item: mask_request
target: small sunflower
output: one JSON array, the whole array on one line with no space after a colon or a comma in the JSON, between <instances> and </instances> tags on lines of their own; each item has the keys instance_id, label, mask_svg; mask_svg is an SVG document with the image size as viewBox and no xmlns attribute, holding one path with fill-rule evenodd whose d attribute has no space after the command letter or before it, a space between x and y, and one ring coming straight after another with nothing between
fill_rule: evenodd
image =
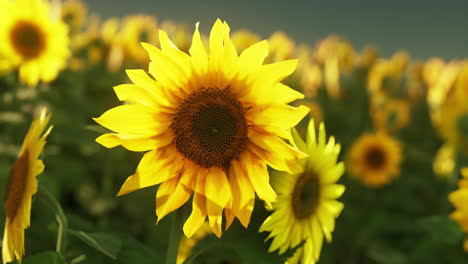
<instances>
[{"instance_id":1,"label":"small sunflower","mask_svg":"<svg viewBox=\"0 0 468 264\"><path fill-rule=\"evenodd\" d=\"M83 28L87 14L87 9L85 4L80 0L67 0L63 2L61 9L61 16L62 20L67 24L69 28L71 33L77 33Z\"/></svg>"},{"instance_id":2,"label":"small sunflower","mask_svg":"<svg viewBox=\"0 0 468 264\"><path fill-rule=\"evenodd\" d=\"M447 142L463 152L468 154L468 104L466 103L466 99L459 98L463 100L449 104L445 104L439 108L436 112L437 116L438 115L436 128L437 127L442 137L447 140Z\"/></svg>"},{"instance_id":3,"label":"small sunflower","mask_svg":"<svg viewBox=\"0 0 468 264\"><path fill-rule=\"evenodd\" d=\"M273 62L277 62L293 58L295 54L296 45L293 39L290 38L286 33L279 31L272 33L268 40L269 46L269 52L268 61Z\"/></svg>"},{"instance_id":4,"label":"small sunflower","mask_svg":"<svg viewBox=\"0 0 468 264\"><path fill-rule=\"evenodd\" d=\"M148 53L146 51L141 45L140 43L143 42L155 45L159 43L158 34L158 26L156 18L152 16L144 15L134 15L125 18L123 22L121 36L122 46L126 57L142 65L146 65L149 61Z\"/></svg>"},{"instance_id":5,"label":"small sunflower","mask_svg":"<svg viewBox=\"0 0 468 264\"><path fill-rule=\"evenodd\" d=\"M277 201L273 203L273 212L264 222L260 228L260 232L267 231L271 232L267 239L273 238L269 251L274 251L278 249L280 254L291 248L297 247L304 240L304 245L297 250L295 254L287 263L297 263L301 258L301 263L306 264L315 263L319 258L324 235L329 243L332 238L331 234L335 226L335 220L343 210L343 204L337 200L345 190L344 186L336 183L345 171L343 162L337 163L341 145L337 144L332 136L327 143L324 123L320 124L318 136L315 129L314 121L310 120L308 127L307 142L303 141L296 131L293 132L294 141L298 148L308 154L308 157L300 161L303 172L294 174L280 172L272 176L272 184L278 195Z\"/></svg>"},{"instance_id":6,"label":"small sunflower","mask_svg":"<svg viewBox=\"0 0 468 264\"><path fill-rule=\"evenodd\" d=\"M468 167L466 167L461 170L462 177L464 178L459 181L458 186L459 184L459 189L449 194L449 201L453 204L455 208L455 212L453 212L450 216L451 219L459 223L465 233L468 233ZM468 253L468 237L464 243L464 250Z\"/></svg>"},{"instance_id":7,"label":"small sunflower","mask_svg":"<svg viewBox=\"0 0 468 264\"><path fill-rule=\"evenodd\" d=\"M30 86L35 86L41 80L45 82L49 82L56 78L58 71L65 67L65 62L69 55L69 51L68 47L69 39L67 34L68 30L66 25L58 18L52 18L48 2L40 0L17 0L12 2L3 1L0 13L2 20L0 27L0 58L4 57L13 65L19 68L19 72L20 80Z\"/></svg>"},{"instance_id":8,"label":"small sunflower","mask_svg":"<svg viewBox=\"0 0 468 264\"><path fill-rule=\"evenodd\" d=\"M360 136L352 146L348 154L346 162L349 170L352 175L357 178L365 184L374 187L379 187L388 183L394 178L398 176L400 171L400 164L402 159L401 146L398 141L382 132L378 132L376 133L366 133Z\"/></svg>"},{"instance_id":9,"label":"small sunflower","mask_svg":"<svg viewBox=\"0 0 468 264\"><path fill-rule=\"evenodd\" d=\"M407 101L402 99L392 99L386 100L381 104L372 105L371 113L376 129L391 132L399 131L398 130L407 126L409 122L410 116L410 109L409 105Z\"/></svg>"},{"instance_id":10,"label":"small sunflower","mask_svg":"<svg viewBox=\"0 0 468 264\"><path fill-rule=\"evenodd\" d=\"M232 33L232 41L237 50L240 52L244 50L250 46L260 41L261 40L259 35L248 30L243 29Z\"/></svg>"},{"instance_id":11,"label":"small sunflower","mask_svg":"<svg viewBox=\"0 0 468 264\"><path fill-rule=\"evenodd\" d=\"M184 225L184 233L189 237L200 227L208 215L210 225L217 236L221 236L223 209L227 220L226 229L237 216L243 226L248 226L256 195L270 205L276 198L276 194L270 185L267 164L276 170L291 171L298 166L292 161L305 155L282 139L291 139L290 128L296 125L308 112L307 106L291 107L287 103L303 98L302 94L279 82L294 71L297 61L293 60L263 65L264 60L268 53L268 44L264 41L254 44L238 55L229 37L229 26L218 19L211 30L208 52L202 41L197 27L193 36L189 55L176 48L163 30L159 31L161 50L147 43L142 44L149 54L151 61L148 69L154 79L141 70L128 70L127 74L135 84L124 84L114 88L119 99L130 103L108 110L95 121L117 133L109 133L96 138L97 142L109 148L121 145L132 151L149 151L143 157L134 174L125 181L118 195L122 195L151 185L160 184L156 197L156 211L158 221L187 202L194 192L192 212Z\"/></svg>"},{"instance_id":12,"label":"small sunflower","mask_svg":"<svg viewBox=\"0 0 468 264\"><path fill-rule=\"evenodd\" d=\"M446 178L453 174L455 170L456 162L455 160L456 150L453 146L447 143L446 143L438 150L433 162L433 170L436 175L442 178Z\"/></svg>"},{"instance_id":13,"label":"small sunflower","mask_svg":"<svg viewBox=\"0 0 468 264\"><path fill-rule=\"evenodd\" d=\"M45 133L43 133L47 125L51 114L47 114L44 108L38 117L32 123L28 131L24 140L17 159L11 170L9 175L5 193L4 205L6 218L5 223L2 251L3 263L11 262L17 259L20 263L24 253L24 230L29 227L32 196L37 190L37 182L36 178L44 169L44 164L39 158L46 141L45 140L52 127L49 127Z\"/></svg>"}]
</instances>

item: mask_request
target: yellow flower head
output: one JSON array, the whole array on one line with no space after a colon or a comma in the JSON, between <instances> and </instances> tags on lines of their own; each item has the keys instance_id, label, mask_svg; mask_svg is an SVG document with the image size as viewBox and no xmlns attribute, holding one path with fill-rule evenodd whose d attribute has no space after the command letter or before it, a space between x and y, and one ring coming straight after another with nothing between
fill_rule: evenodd
<instances>
[{"instance_id":1,"label":"yellow flower head","mask_svg":"<svg viewBox=\"0 0 468 264\"><path fill-rule=\"evenodd\" d=\"M96 141L108 148L120 145L132 151L149 151L143 157L134 174L125 181L118 195L122 195L151 185L160 184L156 197L156 211L158 221L187 202L193 193L192 212L184 226L184 232L189 238L201 226L208 215L211 228L217 236L221 235L223 210L227 218L226 229L236 216L245 227L249 224L256 193L260 199L269 204L276 199L276 194L270 185L267 164L276 170L289 171L294 169L294 160L304 155L282 139L291 139L290 128L295 126L308 112L307 107L291 107L286 104L304 96L279 81L293 72L297 64L295 60L263 65L263 61L268 54L268 46L266 41L254 44L238 55L229 36L229 26L218 19L211 30L208 49L203 45L197 25L188 54L180 51L169 39L164 31L159 31L161 49L146 43L142 44L150 55L149 75L142 70L128 70L127 74L134 84L126 84L113 87L119 99L130 103L108 110L95 121L115 132L100 136Z\"/></svg>"},{"instance_id":2,"label":"yellow flower head","mask_svg":"<svg viewBox=\"0 0 468 264\"><path fill-rule=\"evenodd\" d=\"M159 40L158 35L158 27L156 18L152 16L142 15L133 15L125 18L123 22L123 26L121 34L121 39L124 52L125 56L141 64L142 65L146 65L149 61L148 53L146 51L140 44L142 42L148 43L154 45L158 44Z\"/></svg>"},{"instance_id":3,"label":"yellow flower head","mask_svg":"<svg viewBox=\"0 0 468 264\"><path fill-rule=\"evenodd\" d=\"M451 175L454 171L456 163L455 159L456 151L456 150L452 145L448 144L444 144L438 151L434 159L433 164L433 170L436 175L442 178L445 178Z\"/></svg>"},{"instance_id":4,"label":"yellow flower head","mask_svg":"<svg viewBox=\"0 0 468 264\"><path fill-rule=\"evenodd\" d=\"M2 2L0 8L0 15L2 18L0 25L0 58L5 58L13 65L19 68L19 75L21 82L25 83L30 86L35 86L41 80L45 82L49 82L55 79L59 71L65 67L65 62L69 55L69 51L68 47L69 39L67 34L68 30L65 24L61 21L59 17L52 17L48 2L41 0L16 0L11 2L7 1Z\"/></svg>"},{"instance_id":5,"label":"yellow flower head","mask_svg":"<svg viewBox=\"0 0 468 264\"><path fill-rule=\"evenodd\" d=\"M394 54L391 59L388 60L384 59L378 60L369 71L367 86L373 100L380 100L399 91L404 87L402 86L404 74L405 74L409 58L408 53L401 51Z\"/></svg>"},{"instance_id":6,"label":"yellow flower head","mask_svg":"<svg viewBox=\"0 0 468 264\"><path fill-rule=\"evenodd\" d=\"M350 43L344 39L335 35L331 35L318 43L315 53L315 59L321 64L323 68L324 82L326 86L328 94L334 98L340 97L342 92L340 86L340 76L345 72L349 72L354 66L356 62L356 52Z\"/></svg>"},{"instance_id":7,"label":"yellow flower head","mask_svg":"<svg viewBox=\"0 0 468 264\"><path fill-rule=\"evenodd\" d=\"M300 45L297 50L299 62L296 72L298 75L300 84L306 98L312 98L316 96L319 88L322 84L322 71L319 64L313 59L313 53L310 47L306 45ZM321 121L316 119L317 123Z\"/></svg>"},{"instance_id":8,"label":"yellow flower head","mask_svg":"<svg viewBox=\"0 0 468 264\"><path fill-rule=\"evenodd\" d=\"M453 212L450 216L451 219L459 223L465 233L468 233L468 167L464 167L461 171L463 178L459 181L458 186L459 184L459 189L449 194L449 201L453 204L455 208L455 212ZM468 251L468 239L465 239L464 248L467 253Z\"/></svg>"},{"instance_id":9,"label":"yellow flower head","mask_svg":"<svg viewBox=\"0 0 468 264\"><path fill-rule=\"evenodd\" d=\"M410 116L410 108L408 102L402 99L392 99L386 100L380 104L376 104L372 105L371 111L371 115L373 119L375 127L379 130L390 132L394 132L398 130L407 126L409 122Z\"/></svg>"},{"instance_id":10,"label":"yellow flower head","mask_svg":"<svg viewBox=\"0 0 468 264\"><path fill-rule=\"evenodd\" d=\"M52 127L49 127L45 133L43 133L51 116L43 109L38 117L32 123L28 131L24 140L17 159L15 163L11 169L6 188L4 204L6 217L4 231L2 250L3 263L11 262L17 259L20 263L24 253L24 230L29 227L32 196L37 190L37 181L36 177L44 170L44 164L39 158L46 141L45 140Z\"/></svg>"},{"instance_id":11,"label":"yellow flower head","mask_svg":"<svg viewBox=\"0 0 468 264\"><path fill-rule=\"evenodd\" d=\"M450 144L454 146L465 153L468 153L468 105L467 101L468 97L466 97L462 103L462 101L455 103L449 104L445 104L436 111L434 115L437 120L435 124L442 137Z\"/></svg>"},{"instance_id":12,"label":"yellow flower head","mask_svg":"<svg viewBox=\"0 0 468 264\"><path fill-rule=\"evenodd\" d=\"M85 4L80 0L66 0L61 7L61 19L67 24L69 28L72 33L77 33L84 26L87 13L87 9Z\"/></svg>"},{"instance_id":13,"label":"yellow flower head","mask_svg":"<svg viewBox=\"0 0 468 264\"><path fill-rule=\"evenodd\" d=\"M382 132L378 132L376 133L366 133L360 136L353 144L347 156L347 167L351 174L366 185L373 187L379 187L383 185L388 184L391 180L399 175L400 167L402 156L400 143L395 139Z\"/></svg>"},{"instance_id":14,"label":"yellow flower head","mask_svg":"<svg viewBox=\"0 0 468 264\"><path fill-rule=\"evenodd\" d=\"M268 40L269 44L269 53L268 60L271 62L277 62L293 58L295 53L295 43L286 33L279 31L273 33Z\"/></svg>"},{"instance_id":15,"label":"yellow flower head","mask_svg":"<svg viewBox=\"0 0 468 264\"><path fill-rule=\"evenodd\" d=\"M259 35L248 30L242 29L244 30L239 30L235 32L233 32L232 37L232 41L237 50L240 52L242 51L261 40Z\"/></svg>"},{"instance_id":16,"label":"yellow flower head","mask_svg":"<svg viewBox=\"0 0 468 264\"><path fill-rule=\"evenodd\" d=\"M280 254L291 248L298 246L302 241L306 242L287 263L306 263L311 264L318 261L324 235L329 243L332 238L331 234L335 226L335 220L343 210L343 203L336 201L345 192L345 186L336 183L345 171L343 162L337 163L340 147L331 136L327 143L324 124L321 122L317 136L313 120L311 120L308 127L307 139L305 143L295 130L293 131L294 141L298 148L310 156L300 161L303 172L291 174L280 172L272 176L272 184L278 195L278 199L273 205L273 212L264 222L259 230L272 232L268 237L273 239L269 251L274 251L278 249Z\"/></svg>"}]
</instances>

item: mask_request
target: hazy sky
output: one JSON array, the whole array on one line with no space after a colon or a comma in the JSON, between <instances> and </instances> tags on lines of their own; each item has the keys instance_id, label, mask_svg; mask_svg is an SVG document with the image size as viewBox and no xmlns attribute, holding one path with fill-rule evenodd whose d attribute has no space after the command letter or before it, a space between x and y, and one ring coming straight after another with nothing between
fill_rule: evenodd
<instances>
[{"instance_id":1,"label":"hazy sky","mask_svg":"<svg viewBox=\"0 0 468 264\"><path fill-rule=\"evenodd\" d=\"M428 0L424 1L382 0L328 0L291 1L267 0L256 1L252 0L190 0L153 1L145 0L85 0L91 12L99 14L105 17L142 13L152 14L163 20L169 19L193 25L200 20L202 31L208 32L216 18L220 18L228 22L232 30L243 28L249 29L265 37L277 30L283 30L298 42L313 44L318 40L332 33L336 33L350 40L357 49L361 49L365 44L374 44L379 48L383 56L388 56L398 49L406 49L412 57L424 59L433 56L439 56L447 59L460 58L468 58L468 0Z\"/></svg>"}]
</instances>

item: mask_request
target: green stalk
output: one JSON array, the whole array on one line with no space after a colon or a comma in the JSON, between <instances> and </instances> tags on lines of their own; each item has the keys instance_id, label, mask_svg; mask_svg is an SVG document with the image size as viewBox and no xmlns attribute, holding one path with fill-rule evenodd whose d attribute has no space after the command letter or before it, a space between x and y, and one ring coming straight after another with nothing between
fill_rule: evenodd
<instances>
[{"instance_id":1,"label":"green stalk","mask_svg":"<svg viewBox=\"0 0 468 264\"><path fill-rule=\"evenodd\" d=\"M177 259L179 244L181 239L182 233L182 224L184 212L184 208L182 207L177 210L170 215L170 220L172 223L170 232L169 241L166 258L166 264L175 264Z\"/></svg>"}]
</instances>

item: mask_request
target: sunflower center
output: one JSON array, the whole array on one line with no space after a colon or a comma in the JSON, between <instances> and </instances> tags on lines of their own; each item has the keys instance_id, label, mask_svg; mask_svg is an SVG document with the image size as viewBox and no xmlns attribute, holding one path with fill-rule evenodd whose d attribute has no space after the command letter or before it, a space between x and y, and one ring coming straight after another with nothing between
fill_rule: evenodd
<instances>
[{"instance_id":1,"label":"sunflower center","mask_svg":"<svg viewBox=\"0 0 468 264\"><path fill-rule=\"evenodd\" d=\"M457 121L458 130L460 131L461 135L468 135L468 112L460 116L460 117Z\"/></svg>"},{"instance_id":2,"label":"sunflower center","mask_svg":"<svg viewBox=\"0 0 468 264\"><path fill-rule=\"evenodd\" d=\"M177 150L186 157L203 167L208 168L215 166L220 167L228 167L231 160L236 159L245 148L247 140L247 122L245 118L245 113L242 105L228 87L224 89L210 88L205 88L191 93L180 106L174 117L171 127L176 136L175 141Z\"/></svg>"},{"instance_id":3,"label":"sunflower center","mask_svg":"<svg viewBox=\"0 0 468 264\"><path fill-rule=\"evenodd\" d=\"M365 155L365 160L368 165L371 169L379 169L383 167L385 163L386 158L385 154L382 149L376 146L374 146L369 149Z\"/></svg>"},{"instance_id":4,"label":"sunflower center","mask_svg":"<svg viewBox=\"0 0 468 264\"><path fill-rule=\"evenodd\" d=\"M27 177L30 166L29 161L29 153L27 149L16 161L11 170L8 179L4 198L4 202L5 212L6 216L12 220L16 217L21 202L25 193L26 189L26 182L28 181Z\"/></svg>"},{"instance_id":5,"label":"sunflower center","mask_svg":"<svg viewBox=\"0 0 468 264\"><path fill-rule=\"evenodd\" d=\"M44 50L46 46L46 41L43 30L31 21L18 21L12 28L10 32L10 38L15 51L19 53L24 59L32 59L36 58L41 55Z\"/></svg>"},{"instance_id":6,"label":"sunflower center","mask_svg":"<svg viewBox=\"0 0 468 264\"><path fill-rule=\"evenodd\" d=\"M293 191L292 198L292 204L293 212L296 218L300 220L308 218L315 213L319 203L320 193L320 184L318 175L314 171L306 170L297 180Z\"/></svg>"}]
</instances>

